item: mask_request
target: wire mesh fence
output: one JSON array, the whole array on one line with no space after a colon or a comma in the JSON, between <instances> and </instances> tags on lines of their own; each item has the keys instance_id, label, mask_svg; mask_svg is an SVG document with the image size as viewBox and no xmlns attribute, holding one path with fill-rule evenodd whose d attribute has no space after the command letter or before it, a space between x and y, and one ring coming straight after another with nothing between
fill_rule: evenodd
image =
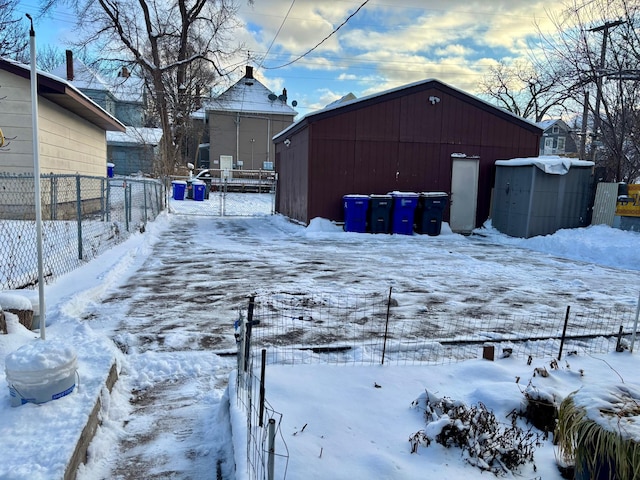
<instances>
[{"instance_id":1,"label":"wire mesh fence","mask_svg":"<svg viewBox=\"0 0 640 480\"><path fill-rule=\"evenodd\" d=\"M563 355L604 353L632 347L637 312L631 309L590 310L568 308L564 311L541 315L510 315L440 316L432 309L424 306L419 293L402 292L402 309L391 290L387 291L361 294L305 292L260 294L250 298L246 318L238 321L238 362L236 391L238 404L242 405L247 416L247 472L252 479L286 478L288 450L279 428L282 417L268 402L264 379L267 365L278 364L427 365L437 365L484 357L493 359L497 356L513 356L534 359L560 359ZM270 443L265 418L273 419L278 427L276 441ZM413 313L405 307L407 303L414 305Z\"/></svg>"},{"instance_id":2,"label":"wire mesh fence","mask_svg":"<svg viewBox=\"0 0 640 480\"><path fill-rule=\"evenodd\" d=\"M166 206L165 190L161 182L149 179L92 177L77 175L49 175L41 175L40 183L41 195L43 270L46 283L100 255L115 245L125 240L132 232L144 230L146 223L153 220ZM2 174L0 178L0 255L3 259L0 269L0 289L35 288L38 278L34 176Z\"/></svg>"},{"instance_id":3,"label":"wire mesh fence","mask_svg":"<svg viewBox=\"0 0 640 480\"><path fill-rule=\"evenodd\" d=\"M273 294L256 297L254 319L260 322L252 329L252 346L268 348L268 363L311 363L404 364L419 363L442 364L478 357L485 345L498 344L504 349L510 349L512 355L524 357L553 358L558 356L561 341L565 351L592 353L611 351L611 342L616 345L622 328L621 343L630 342L634 321L634 312L630 309L593 310L585 308L576 308L545 314L524 314L519 315L495 313L470 316L440 316L422 303L418 293L402 292L403 304L416 305L413 310L400 306L390 291L367 294L349 295L341 293Z\"/></svg>"},{"instance_id":4,"label":"wire mesh fence","mask_svg":"<svg viewBox=\"0 0 640 480\"><path fill-rule=\"evenodd\" d=\"M252 480L264 480L285 479L287 470L289 454L287 445L281 430L282 414L276 411L265 397L264 380L264 375L260 376L254 375L253 358L250 358L245 370L239 356L239 362L238 373L236 377L236 401L246 414L246 449L247 473ZM264 367L266 362L259 361L258 365Z\"/></svg>"}]
</instances>

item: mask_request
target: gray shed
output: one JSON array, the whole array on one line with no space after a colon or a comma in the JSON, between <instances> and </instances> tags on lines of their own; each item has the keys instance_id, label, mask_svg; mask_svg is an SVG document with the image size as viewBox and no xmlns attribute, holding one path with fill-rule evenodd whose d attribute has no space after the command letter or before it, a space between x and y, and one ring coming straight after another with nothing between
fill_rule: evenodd
<instances>
[{"instance_id":1,"label":"gray shed","mask_svg":"<svg viewBox=\"0 0 640 480\"><path fill-rule=\"evenodd\" d=\"M560 229L586 226L591 195L593 162L555 156L500 160L495 163L496 168L492 220L492 225L501 232L514 237L528 238L533 236L551 234Z\"/></svg>"}]
</instances>

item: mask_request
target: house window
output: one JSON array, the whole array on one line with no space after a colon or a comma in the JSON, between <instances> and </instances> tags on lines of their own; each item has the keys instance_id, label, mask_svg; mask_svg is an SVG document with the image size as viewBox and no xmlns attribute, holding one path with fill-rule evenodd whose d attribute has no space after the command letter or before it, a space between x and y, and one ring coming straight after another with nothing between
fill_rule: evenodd
<instances>
[{"instance_id":1,"label":"house window","mask_svg":"<svg viewBox=\"0 0 640 480\"><path fill-rule=\"evenodd\" d=\"M544 146L544 150L545 154L548 154L552 153L554 144L554 138L552 137L546 137L545 140Z\"/></svg>"},{"instance_id":2,"label":"house window","mask_svg":"<svg viewBox=\"0 0 640 480\"><path fill-rule=\"evenodd\" d=\"M556 125L555 124L552 128L552 133L554 134L558 134L559 132L559 127Z\"/></svg>"},{"instance_id":3,"label":"house window","mask_svg":"<svg viewBox=\"0 0 640 480\"><path fill-rule=\"evenodd\" d=\"M565 137L558 137L557 140L557 152L560 153L564 153L565 149Z\"/></svg>"}]
</instances>

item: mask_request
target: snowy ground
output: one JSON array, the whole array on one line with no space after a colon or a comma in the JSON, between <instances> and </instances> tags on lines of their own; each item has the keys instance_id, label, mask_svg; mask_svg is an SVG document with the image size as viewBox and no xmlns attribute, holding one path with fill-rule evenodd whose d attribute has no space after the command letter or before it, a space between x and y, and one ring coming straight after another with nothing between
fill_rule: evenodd
<instances>
[{"instance_id":1,"label":"snowy ground","mask_svg":"<svg viewBox=\"0 0 640 480\"><path fill-rule=\"evenodd\" d=\"M78 353L81 387L73 395L39 406L10 407L8 390L0 400L0 444L4 454L0 478L58 478L62 445L72 442L75 426L82 425L91 396L98 393L110 362L116 360L122 373L111 397L103 396L106 406L87 465L81 468L78 478L88 480L107 478L211 478L217 473L228 479L244 476L241 451L233 456L230 423L242 422L228 417L226 386L236 359L217 354L235 349L233 324L251 292L365 292L393 290L401 304L413 298L428 299L435 308L429 313L441 319L473 313L528 313L564 311L565 307L635 308L640 282L640 253L637 234L599 226L525 240L508 238L488 228L470 238L452 234L445 224L440 237L352 234L319 219L306 228L270 214L272 196L240 195L245 205L236 214L258 213L253 217L195 215L197 208L212 208L194 201L170 202L175 215L163 215L127 242L46 288L48 339L72 343ZM488 364L464 363L419 370L344 369L345 378L278 366L284 373L270 376L270 400L284 415L283 431L292 454L287 478L301 478L300 467L309 478L409 478L427 462L431 473L443 479L476 473L453 452L431 447L409 457L407 436L420 429L420 414L408 408L412 401L434 385L439 393L469 401L491 401L490 391L505 388L519 394L513 373L527 379L531 368L515 359ZM357 409L358 419L348 408L354 400L384 402L400 439L382 440L383 435L360 429L382 415L381 408ZM346 435L357 445L357 473L333 476L340 459L330 456ZM9 335L0 336L0 358L36 337L11 320ZM342 389L346 396L328 408L316 386L329 393L327 384L296 379L296 375L317 376L357 390ZM559 393L574 387L575 374L565 367L554 379ZM287 402L288 379L310 393L305 401ZM635 358L625 354L621 376L632 378ZM541 455L551 478L553 454L549 446ZM316 426L320 420L340 438L330 441ZM515 397L492 402L500 412L518 401ZM36 455L23 445L35 439L45 442ZM584 369L608 376L596 360ZM337 411L342 424L352 428L345 431L335 428ZM292 435L307 422L306 436ZM381 464L380 449L393 457ZM315 439L296 451L295 445L311 439ZM482 375L488 383L469 382ZM411 377L398 381L401 370ZM373 390L372 379L383 387ZM570 360L581 365L589 359ZM319 448L326 449L320 462Z\"/></svg>"}]
</instances>

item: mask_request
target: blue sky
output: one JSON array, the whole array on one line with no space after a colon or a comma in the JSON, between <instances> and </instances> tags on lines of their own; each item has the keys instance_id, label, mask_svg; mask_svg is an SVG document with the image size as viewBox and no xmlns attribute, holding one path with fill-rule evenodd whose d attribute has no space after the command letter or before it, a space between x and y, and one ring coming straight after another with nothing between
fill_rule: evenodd
<instances>
[{"instance_id":1,"label":"blue sky","mask_svg":"<svg viewBox=\"0 0 640 480\"><path fill-rule=\"evenodd\" d=\"M350 92L359 97L429 78L435 78L470 93L477 93L479 83L490 66L501 60L509 60L528 56L528 45L537 38L536 21L544 31L550 30L549 10L558 4L548 1L506 0L477 1L459 0L371 0L335 34L312 52L291 65L278 68L311 49L344 22L365 0L334 0L323 2L315 0L255 0L253 7L240 0L239 17L243 25L234 37L244 45L243 56L235 60L239 67L229 76L232 83L242 75L247 52L251 55L256 77L277 94L286 87L289 100L298 100L296 110L302 115L322 107ZM74 16L59 8L47 19L36 19L36 36L39 49L49 43L64 49L66 39L73 38ZM38 0L21 0L20 13L38 14Z\"/></svg>"}]
</instances>

